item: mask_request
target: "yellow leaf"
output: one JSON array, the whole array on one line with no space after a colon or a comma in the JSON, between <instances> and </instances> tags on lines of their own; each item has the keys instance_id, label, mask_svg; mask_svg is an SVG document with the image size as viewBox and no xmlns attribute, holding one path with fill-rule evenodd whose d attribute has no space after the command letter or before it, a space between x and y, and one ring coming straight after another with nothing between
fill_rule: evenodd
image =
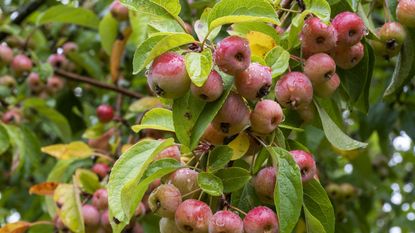
<instances>
[{"instance_id":1,"label":"yellow leaf","mask_svg":"<svg viewBox=\"0 0 415 233\"><path fill-rule=\"evenodd\" d=\"M30 222L18 221L18 222L7 224L1 228L0 229L0 233L22 233L26 232L27 229L32 225Z\"/></svg>"},{"instance_id":2,"label":"yellow leaf","mask_svg":"<svg viewBox=\"0 0 415 233\"><path fill-rule=\"evenodd\" d=\"M249 136L245 133L244 132L240 134L237 137L229 143L228 146L232 148L233 152L233 154L231 160L236 160L242 157L248 151L250 144L249 140Z\"/></svg>"},{"instance_id":3,"label":"yellow leaf","mask_svg":"<svg viewBox=\"0 0 415 233\"><path fill-rule=\"evenodd\" d=\"M250 32L246 34L246 38L248 39L252 55L255 55L260 57L264 57L266 53L276 46L276 44L275 40L271 37L263 33L255 31L250 31Z\"/></svg>"},{"instance_id":4,"label":"yellow leaf","mask_svg":"<svg viewBox=\"0 0 415 233\"><path fill-rule=\"evenodd\" d=\"M339 149L333 146L333 151L351 161L358 157L363 151L363 149L356 149L348 151L342 150Z\"/></svg>"},{"instance_id":5,"label":"yellow leaf","mask_svg":"<svg viewBox=\"0 0 415 233\"><path fill-rule=\"evenodd\" d=\"M32 186L29 191L30 194L43 195L52 195L59 184L60 183L54 182L42 182L44 183L37 184Z\"/></svg>"},{"instance_id":6,"label":"yellow leaf","mask_svg":"<svg viewBox=\"0 0 415 233\"><path fill-rule=\"evenodd\" d=\"M85 158L93 154L93 149L92 149L85 143L81 141L75 141L77 142L72 142L68 144L59 144L42 147L42 152L50 155L59 159L65 160L69 159L78 158Z\"/></svg>"}]
</instances>

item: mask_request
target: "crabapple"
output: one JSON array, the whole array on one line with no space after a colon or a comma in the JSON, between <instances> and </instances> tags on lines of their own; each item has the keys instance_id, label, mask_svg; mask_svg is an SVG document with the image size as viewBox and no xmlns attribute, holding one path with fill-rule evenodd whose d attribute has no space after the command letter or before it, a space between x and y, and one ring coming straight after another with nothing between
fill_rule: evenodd
<instances>
[{"instance_id":1,"label":"crabapple","mask_svg":"<svg viewBox=\"0 0 415 233\"><path fill-rule=\"evenodd\" d=\"M95 191L92 198L92 205L98 209L99 210L103 210L108 208L108 193L106 189L99 189Z\"/></svg>"},{"instance_id":2,"label":"crabapple","mask_svg":"<svg viewBox=\"0 0 415 233\"><path fill-rule=\"evenodd\" d=\"M336 64L334 60L330 56L325 53L318 53L309 57L306 61L304 65L304 74L309 78L313 85L323 83L330 79L335 73L336 71Z\"/></svg>"},{"instance_id":3,"label":"crabapple","mask_svg":"<svg viewBox=\"0 0 415 233\"><path fill-rule=\"evenodd\" d=\"M39 74L34 72L31 72L28 76L26 81L30 90L35 93L37 93L41 92L44 88L45 86L43 82L40 78Z\"/></svg>"},{"instance_id":4,"label":"crabapple","mask_svg":"<svg viewBox=\"0 0 415 233\"><path fill-rule=\"evenodd\" d=\"M161 218L159 224L160 233L181 233L177 227L174 219L168 218Z\"/></svg>"},{"instance_id":5,"label":"crabapple","mask_svg":"<svg viewBox=\"0 0 415 233\"><path fill-rule=\"evenodd\" d=\"M355 197L357 193L356 188L352 185L348 183L344 183L340 185L340 189L341 195L346 201L350 200Z\"/></svg>"},{"instance_id":6,"label":"crabapple","mask_svg":"<svg viewBox=\"0 0 415 233\"><path fill-rule=\"evenodd\" d=\"M144 233L144 229L143 228L140 224L137 223L136 222L130 232L133 233Z\"/></svg>"},{"instance_id":7,"label":"crabapple","mask_svg":"<svg viewBox=\"0 0 415 233\"><path fill-rule=\"evenodd\" d=\"M250 117L251 127L254 132L261 134L266 134L270 133L275 130L282 121L284 117L283 111L278 103L274 101L265 99L261 101L256 104L254 110L251 112Z\"/></svg>"},{"instance_id":8,"label":"crabapple","mask_svg":"<svg viewBox=\"0 0 415 233\"><path fill-rule=\"evenodd\" d=\"M227 210L223 210L215 213L210 219L208 230L209 233L242 233L244 232L243 227L243 222L239 215Z\"/></svg>"},{"instance_id":9,"label":"crabapple","mask_svg":"<svg viewBox=\"0 0 415 233\"><path fill-rule=\"evenodd\" d=\"M168 182L166 183L170 183L174 185L180 192L183 196L188 194L191 192L193 192L199 188L198 186L197 179L199 173L198 172L188 168L182 168L177 170L168 177ZM197 192L192 195L186 197L191 198L197 195L198 194Z\"/></svg>"},{"instance_id":10,"label":"crabapple","mask_svg":"<svg viewBox=\"0 0 415 233\"><path fill-rule=\"evenodd\" d=\"M227 98L225 102L217 114L212 122L213 127L225 134L229 135L233 135L243 130L249 123L249 116L250 112L248 107L245 102L241 96L233 92L231 92Z\"/></svg>"},{"instance_id":11,"label":"crabapple","mask_svg":"<svg viewBox=\"0 0 415 233\"><path fill-rule=\"evenodd\" d=\"M208 232L209 222L212 216L212 212L209 206L205 203L199 200L189 199L180 204L177 209L175 213L175 219L176 225L179 230L184 233L204 233Z\"/></svg>"},{"instance_id":12,"label":"crabapple","mask_svg":"<svg viewBox=\"0 0 415 233\"><path fill-rule=\"evenodd\" d=\"M396 56L399 53L404 42L406 37L406 32L402 25L400 23L394 22L388 22L383 25L377 32L381 42L383 42L384 46L383 46L386 51L388 58Z\"/></svg>"},{"instance_id":13,"label":"crabapple","mask_svg":"<svg viewBox=\"0 0 415 233\"><path fill-rule=\"evenodd\" d=\"M171 158L176 160L180 162L181 153L179 147L177 145L173 145L173 146L168 147L160 152L155 158L155 160L159 160L165 158Z\"/></svg>"},{"instance_id":14,"label":"crabapple","mask_svg":"<svg viewBox=\"0 0 415 233\"><path fill-rule=\"evenodd\" d=\"M112 232L111 229L110 221L109 217L109 213L108 209L107 209L103 211L100 216L100 223L102 227L105 231L106 232Z\"/></svg>"},{"instance_id":15,"label":"crabapple","mask_svg":"<svg viewBox=\"0 0 415 233\"><path fill-rule=\"evenodd\" d=\"M415 9L415 1L413 0L400 0L397 6L396 11L396 15L398 19L399 22L408 27L415 27L415 13L414 15Z\"/></svg>"},{"instance_id":16,"label":"crabapple","mask_svg":"<svg viewBox=\"0 0 415 233\"><path fill-rule=\"evenodd\" d=\"M85 226L90 227L90 228L97 227L100 221L100 216L99 212L94 206L87 204L83 206L82 207L82 215L84 220Z\"/></svg>"},{"instance_id":17,"label":"crabapple","mask_svg":"<svg viewBox=\"0 0 415 233\"><path fill-rule=\"evenodd\" d=\"M310 105L304 106L298 110L297 108L297 112L301 118L305 123L309 123L313 121L315 117L316 110L313 104L308 104Z\"/></svg>"},{"instance_id":18,"label":"crabapple","mask_svg":"<svg viewBox=\"0 0 415 233\"><path fill-rule=\"evenodd\" d=\"M186 70L183 56L177 53L173 52L166 52L158 57L154 60L147 75L150 88L158 95L165 98L171 98L173 99L178 98L186 94L186 93L190 87L191 82Z\"/></svg>"},{"instance_id":19,"label":"crabapple","mask_svg":"<svg viewBox=\"0 0 415 233\"><path fill-rule=\"evenodd\" d=\"M93 165L91 170L96 174L102 179L103 178L108 174L111 169L107 164L103 163L96 163Z\"/></svg>"},{"instance_id":20,"label":"crabapple","mask_svg":"<svg viewBox=\"0 0 415 233\"><path fill-rule=\"evenodd\" d=\"M5 124L10 124L12 123L19 124L22 122L23 114L21 110L15 107L10 109L4 113L1 119Z\"/></svg>"},{"instance_id":21,"label":"crabapple","mask_svg":"<svg viewBox=\"0 0 415 233\"><path fill-rule=\"evenodd\" d=\"M239 94L246 99L252 101L256 100L268 95L270 88L272 84L272 79L271 68L266 66L261 65L258 63L251 63L247 69L241 72L235 76L235 85L237 89Z\"/></svg>"},{"instance_id":22,"label":"crabapple","mask_svg":"<svg viewBox=\"0 0 415 233\"><path fill-rule=\"evenodd\" d=\"M207 102L212 102L216 100L222 95L224 88L224 86L222 78L219 73L214 70L212 70L203 86L199 87L192 83L191 86L191 91L193 95L198 97L206 101Z\"/></svg>"},{"instance_id":23,"label":"crabapple","mask_svg":"<svg viewBox=\"0 0 415 233\"><path fill-rule=\"evenodd\" d=\"M59 91L63 89L64 85L64 81L60 78L57 76L51 76L47 81L46 88L47 86L47 91L50 93L55 94Z\"/></svg>"},{"instance_id":24,"label":"crabapple","mask_svg":"<svg viewBox=\"0 0 415 233\"><path fill-rule=\"evenodd\" d=\"M301 34L301 42L303 47L307 49L310 53L317 53L324 52L328 51L332 49L336 46L337 37L337 33L332 25L328 25L323 22L317 17L312 17L305 20L303 28Z\"/></svg>"},{"instance_id":25,"label":"crabapple","mask_svg":"<svg viewBox=\"0 0 415 233\"><path fill-rule=\"evenodd\" d=\"M245 233L278 233L279 231L278 219L276 213L273 212L270 208L263 206L259 206L250 210L245 217L243 221Z\"/></svg>"},{"instance_id":26,"label":"crabapple","mask_svg":"<svg viewBox=\"0 0 415 233\"><path fill-rule=\"evenodd\" d=\"M363 21L360 16L352 12L342 12L335 17L332 21L332 26L336 29L337 33L337 46L348 47L352 46L356 44L362 39L366 32L366 28Z\"/></svg>"},{"instance_id":27,"label":"crabapple","mask_svg":"<svg viewBox=\"0 0 415 233\"><path fill-rule=\"evenodd\" d=\"M274 190L276 182L276 169L272 166L268 167L265 167L260 170L253 181L253 186L255 190L256 193L262 202L269 204L273 204L274 202Z\"/></svg>"},{"instance_id":28,"label":"crabapple","mask_svg":"<svg viewBox=\"0 0 415 233\"><path fill-rule=\"evenodd\" d=\"M48 58L48 62L52 67L59 68L63 68L67 66L68 61L64 55L62 54L51 54Z\"/></svg>"},{"instance_id":29,"label":"crabapple","mask_svg":"<svg viewBox=\"0 0 415 233\"><path fill-rule=\"evenodd\" d=\"M214 145L220 145L224 143L224 139L226 138L226 134L223 133L219 130L218 130L210 124L209 124L204 133L202 136L202 139Z\"/></svg>"},{"instance_id":30,"label":"crabapple","mask_svg":"<svg viewBox=\"0 0 415 233\"><path fill-rule=\"evenodd\" d=\"M304 182L306 182L314 178L315 174L316 174L317 170L314 158L311 154L305 151L301 150L292 150L294 151L290 151L296 163L300 169L302 180Z\"/></svg>"},{"instance_id":31,"label":"crabapple","mask_svg":"<svg viewBox=\"0 0 415 233\"><path fill-rule=\"evenodd\" d=\"M325 188L325 189L329 196L333 199L338 199L340 197L341 193L340 186L338 184L332 183L330 184L328 184Z\"/></svg>"},{"instance_id":32,"label":"crabapple","mask_svg":"<svg viewBox=\"0 0 415 233\"><path fill-rule=\"evenodd\" d=\"M231 75L235 75L244 70L248 68L251 62L251 52L249 46L249 42L244 38L237 36L230 36L225 38L219 42L215 51L214 56L215 62L222 71L226 73Z\"/></svg>"},{"instance_id":33,"label":"crabapple","mask_svg":"<svg viewBox=\"0 0 415 233\"><path fill-rule=\"evenodd\" d=\"M9 75L5 75L0 77L0 86L5 86L9 88L11 88L15 87L17 83L16 84L16 80L11 76Z\"/></svg>"},{"instance_id":34,"label":"crabapple","mask_svg":"<svg viewBox=\"0 0 415 233\"><path fill-rule=\"evenodd\" d=\"M149 197L148 201L150 209L156 214L163 217L173 218L175 212L177 208L182 202L181 194L179 190L175 186L171 184L163 184L158 187L154 190L152 192Z\"/></svg>"},{"instance_id":35,"label":"crabapple","mask_svg":"<svg viewBox=\"0 0 415 233\"><path fill-rule=\"evenodd\" d=\"M294 109L298 109L308 105L312 102L313 96L313 89L312 84L308 77L302 73L298 72L290 72L285 74L282 78L277 81L275 89L277 101L284 107L290 107Z\"/></svg>"},{"instance_id":36,"label":"crabapple","mask_svg":"<svg viewBox=\"0 0 415 233\"><path fill-rule=\"evenodd\" d=\"M74 42L65 42L67 43L63 44L62 49L63 47L63 52L65 55L78 50L78 45Z\"/></svg>"},{"instance_id":37,"label":"crabapple","mask_svg":"<svg viewBox=\"0 0 415 233\"><path fill-rule=\"evenodd\" d=\"M9 64L13 59L13 50L5 44L0 44L0 64Z\"/></svg>"},{"instance_id":38,"label":"crabapple","mask_svg":"<svg viewBox=\"0 0 415 233\"><path fill-rule=\"evenodd\" d=\"M100 104L96 110L96 112L97 116L100 121L100 122L105 123L109 122L113 119L114 115L114 111L112 107L112 106L105 104Z\"/></svg>"},{"instance_id":39,"label":"crabapple","mask_svg":"<svg viewBox=\"0 0 415 233\"><path fill-rule=\"evenodd\" d=\"M340 47L336 48L334 54L334 60L336 61L336 65L343 69L350 69L356 66L362 59L364 55L364 46L363 44L359 42L351 47L342 48Z\"/></svg>"},{"instance_id":40,"label":"crabapple","mask_svg":"<svg viewBox=\"0 0 415 233\"><path fill-rule=\"evenodd\" d=\"M16 74L20 75L26 72L30 72L33 66L32 60L30 58L23 54L19 54L14 57L11 63L11 67L15 72Z\"/></svg>"},{"instance_id":41,"label":"crabapple","mask_svg":"<svg viewBox=\"0 0 415 233\"><path fill-rule=\"evenodd\" d=\"M119 0L114 0L110 7L110 11L113 17L119 21L123 21L127 20L129 16L128 13L129 13L128 8L123 5L122 4Z\"/></svg>"},{"instance_id":42,"label":"crabapple","mask_svg":"<svg viewBox=\"0 0 415 233\"><path fill-rule=\"evenodd\" d=\"M314 91L316 94L317 95L321 97L326 98L330 97L337 89L340 85L340 80L339 76L335 73L334 73L329 80L326 81L322 83L314 85Z\"/></svg>"}]
</instances>

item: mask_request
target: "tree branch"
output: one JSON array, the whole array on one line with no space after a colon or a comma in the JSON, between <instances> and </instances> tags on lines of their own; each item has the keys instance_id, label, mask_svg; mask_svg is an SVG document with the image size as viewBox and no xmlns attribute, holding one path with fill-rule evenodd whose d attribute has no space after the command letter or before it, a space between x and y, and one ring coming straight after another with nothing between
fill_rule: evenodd
<instances>
[{"instance_id":1,"label":"tree branch","mask_svg":"<svg viewBox=\"0 0 415 233\"><path fill-rule=\"evenodd\" d=\"M105 83L91 78L90 77L80 76L80 75L65 71L61 69L55 69L55 73L63 78L78 82L85 83L104 89L110 90L121 94L129 97L139 99L143 97L143 95L139 93L130 91L126 89L118 87L114 85Z\"/></svg>"}]
</instances>

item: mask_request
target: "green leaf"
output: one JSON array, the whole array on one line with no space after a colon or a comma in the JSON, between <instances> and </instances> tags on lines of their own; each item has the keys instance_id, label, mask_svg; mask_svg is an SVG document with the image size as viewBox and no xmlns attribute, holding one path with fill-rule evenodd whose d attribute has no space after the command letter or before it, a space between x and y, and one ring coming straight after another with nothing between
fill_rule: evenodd
<instances>
[{"instance_id":1,"label":"green leaf","mask_svg":"<svg viewBox=\"0 0 415 233\"><path fill-rule=\"evenodd\" d=\"M75 174L75 178L79 184L81 189L87 193L92 194L97 190L101 188L101 184L100 184L98 176L93 172L91 170L83 169L78 169Z\"/></svg>"},{"instance_id":2,"label":"green leaf","mask_svg":"<svg viewBox=\"0 0 415 233\"><path fill-rule=\"evenodd\" d=\"M178 161L174 159L169 158L165 158L163 159L162 159L155 161L149 165L149 166L146 170L144 177L149 177L161 170L167 168L172 168L177 169L181 168L181 163Z\"/></svg>"},{"instance_id":3,"label":"green leaf","mask_svg":"<svg viewBox=\"0 0 415 233\"><path fill-rule=\"evenodd\" d=\"M136 113L139 113L147 111L152 109L156 107L158 107L162 105L162 103L159 98L146 96L132 103L129 107L129 111Z\"/></svg>"},{"instance_id":4,"label":"green leaf","mask_svg":"<svg viewBox=\"0 0 415 233\"><path fill-rule=\"evenodd\" d=\"M240 209L246 212L247 212L257 206L261 205L261 203L258 198L254 189L250 182L247 182L241 192L236 192L232 193L232 199L231 201L232 205L236 206Z\"/></svg>"},{"instance_id":5,"label":"green leaf","mask_svg":"<svg viewBox=\"0 0 415 233\"><path fill-rule=\"evenodd\" d=\"M258 154L254 164L253 170L253 174L256 174L263 166L265 162L269 157L270 156L268 151L267 149L263 147Z\"/></svg>"},{"instance_id":6,"label":"green leaf","mask_svg":"<svg viewBox=\"0 0 415 233\"><path fill-rule=\"evenodd\" d=\"M276 46L266 54L265 59L267 66L271 67L272 71L272 77L275 78L282 74L288 69L290 57L290 53L281 47L280 46Z\"/></svg>"},{"instance_id":7,"label":"green leaf","mask_svg":"<svg viewBox=\"0 0 415 233\"><path fill-rule=\"evenodd\" d=\"M140 124L138 125L132 126L133 131L137 133L141 130L144 129L154 129L166 131L174 132L173 115L172 111L162 108L154 108L147 112L143 117Z\"/></svg>"},{"instance_id":8,"label":"green leaf","mask_svg":"<svg viewBox=\"0 0 415 233\"><path fill-rule=\"evenodd\" d=\"M317 180L313 179L303 185L304 191L304 207L306 215L306 220L307 226L314 230L310 232L319 232L334 233L335 227L335 221L334 210L325 190ZM324 231L316 231L319 229L319 225L323 226Z\"/></svg>"},{"instance_id":9,"label":"green leaf","mask_svg":"<svg viewBox=\"0 0 415 233\"><path fill-rule=\"evenodd\" d=\"M142 43L136 50L134 54L133 65L133 74L137 74L155 59L156 57L177 47L194 42L194 38L190 35L185 33L169 33L167 34L163 34L154 36L149 38Z\"/></svg>"},{"instance_id":10,"label":"green leaf","mask_svg":"<svg viewBox=\"0 0 415 233\"><path fill-rule=\"evenodd\" d=\"M199 87L203 86L207 79L212 69L213 65L212 53L210 49L205 49L204 51L200 53L194 52L187 53L185 57L185 63L187 72L189 75L192 81L195 85Z\"/></svg>"},{"instance_id":11,"label":"green leaf","mask_svg":"<svg viewBox=\"0 0 415 233\"><path fill-rule=\"evenodd\" d=\"M99 32L101 45L105 52L109 55L111 54L113 44L116 39L118 32L118 22L117 20L113 18L112 14L108 13L102 19L99 24L99 28L98 30Z\"/></svg>"},{"instance_id":12,"label":"green leaf","mask_svg":"<svg viewBox=\"0 0 415 233\"><path fill-rule=\"evenodd\" d=\"M228 193L233 192L239 190L245 186L249 181L251 178L251 176L248 170L242 168L236 167L232 167L228 168L222 169L215 173L215 175L221 179L224 187L223 193Z\"/></svg>"},{"instance_id":13,"label":"green leaf","mask_svg":"<svg viewBox=\"0 0 415 233\"><path fill-rule=\"evenodd\" d=\"M79 8L63 5L56 5L58 6L49 7L45 12L41 13L37 19L37 24L42 25L48 23L58 22L63 23L76 24L82 26L88 27L93 29L97 29L99 24L99 20L97 16L91 11L87 9L79 7Z\"/></svg>"},{"instance_id":14,"label":"green leaf","mask_svg":"<svg viewBox=\"0 0 415 233\"><path fill-rule=\"evenodd\" d=\"M140 186L141 190L137 192L132 192L132 186L137 187L147 168L159 152L173 144L173 139L168 139L163 141L155 140L144 140L140 141L131 147L117 160L112 169L108 183L109 207L111 223L113 230L118 233L129 223L134 211L145 192L146 188Z\"/></svg>"},{"instance_id":15,"label":"green leaf","mask_svg":"<svg viewBox=\"0 0 415 233\"><path fill-rule=\"evenodd\" d=\"M276 147L268 147L267 149L271 155L277 174L277 180L274 192L274 201L278 218L279 218L280 232L284 233L292 232L300 216L303 202L303 191L300 170L290 153L282 148Z\"/></svg>"},{"instance_id":16,"label":"green leaf","mask_svg":"<svg viewBox=\"0 0 415 233\"><path fill-rule=\"evenodd\" d=\"M210 8L205 8L200 18L200 20L195 21L194 25L194 29L199 41L203 41L208 35L207 39L211 41L213 41L219 33L221 29L221 27L218 27L212 30L208 36L209 29L208 20L208 18L210 13L212 9Z\"/></svg>"},{"instance_id":17,"label":"green leaf","mask_svg":"<svg viewBox=\"0 0 415 233\"><path fill-rule=\"evenodd\" d=\"M320 221L314 216L313 216L307 208L308 207L304 206L304 212L306 224L307 233L327 233Z\"/></svg>"},{"instance_id":18,"label":"green leaf","mask_svg":"<svg viewBox=\"0 0 415 233\"><path fill-rule=\"evenodd\" d=\"M203 172L199 173L197 181L199 186L202 190L210 195L215 196L219 196L223 194L223 189L224 189L222 181L219 177L216 176L211 173L206 172Z\"/></svg>"},{"instance_id":19,"label":"green leaf","mask_svg":"<svg viewBox=\"0 0 415 233\"><path fill-rule=\"evenodd\" d=\"M318 17L325 22L328 23L330 22L330 17L331 11L330 4L326 1L328 0L304 0L304 3L306 7L306 11L307 10Z\"/></svg>"},{"instance_id":20,"label":"green leaf","mask_svg":"<svg viewBox=\"0 0 415 233\"><path fill-rule=\"evenodd\" d=\"M367 143L360 142L351 138L342 131L341 130L333 121L324 109L320 107L320 106L315 100L315 105L317 109L320 116L321 121L327 140L335 147L340 150L348 151L353 150L360 148L365 148L367 145Z\"/></svg>"},{"instance_id":21,"label":"green leaf","mask_svg":"<svg viewBox=\"0 0 415 233\"><path fill-rule=\"evenodd\" d=\"M243 23L239 23L232 25L232 29L230 30L230 34L245 35L252 31L260 32L265 34L269 36L274 39L274 40L277 44L280 40L280 36L281 37L273 27L265 23L259 22L247 22Z\"/></svg>"},{"instance_id":22,"label":"green leaf","mask_svg":"<svg viewBox=\"0 0 415 233\"><path fill-rule=\"evenodd\" d=\"M181 8L180 1L178 0L149 0L152 2L162 7L163 8L173 16L178 16L181 10Z\"/></svg>"},{"instance_id":23,"label":"green leaf","mask_svg":"<svg viewBox=\"0 0 415 233\"><path fill-rule=\"evenodd\" d=\"M100 60L86 52L80 53L74 52L72 52L66 55L66 56L77 65L85 70L90 76L95 78L98 79L104 79L105 75L102 70L103 70L100 64L101 62ZM111 43L111 47L112 49L112 45Z\"/></svg>"},{"instance_id":24,"label":"green leaf","mask_svg":"<svg viewBox=\"0 0 415 233\"><path fill-rule=\"evenodd\" d=\"M403 86L411 80L415 75L415 55L414 57L415 51L415 34L414 30L407 30L407 34L406 39L402 47L401 53L399 55L391 81L388 86L384 94L384 98L389 99L394 97L397 93L401 91Z\"/></svg>"},{"instance_id":25,"label":"green leaf","mask_svg":"<svg viewBox=\"0 0 415 233\"><path fill-rule=\"evenodd\" d=\"M208 171L210 172L214 172L220 169L224 168L231 159L233 154L233 150L229 146L223 145L222 145L215 147L210 153L208 159Z\"/></svg>"},{"instance_id":26,"label":"green leaf","mask_svg":"<svg viewBox=\"0 0 415 233\"><path fill-rule=\"evenodd\" d=\"M129 18L132 31L132 33L129 38L128 42L135 46L140 44L147 38L148 34L149 26L151 23L148 16L140 12L136 12L130 11L129 14Z\"/></svg>"},{"instance_id":27,"label":"green leaf","mask_svg":"<svg viewBox=\"0 0 415 233\"><path fill-rule=\"evenodd\" d=\"M9 137L7 132L5 128L0 123L0 155L7 151L10 145Z\"/></svg>"},{"instance_id":28,"label":"green leaf","mask_svg":"<svg viewBox=\"0 0 415 233\"><path fill-rule=\"evenodd\" d=\"M222 0L213 7L208 17L209 31L219 26L226 24L234 23L251 22L264 22L276 24L280 24L279 23L278 17L277 17L273 7L269 1L263 0L246 0L242 1L238 0Z\"/></svg>"},{"instance_id":29,"label":"green leaf","mask_svg":"<svg viewBox=\"0 0 415 233\"><path fill-rule=\"evenodd\" d=\"M84 233L85 231L84 226L84 222L81 210L81 205L80 196L79 192L73 184L61 184L56 188L53 197L56 204L57 202L58 214L63 223L72 231L76 233Z\"/></svg>"}]
</instances>

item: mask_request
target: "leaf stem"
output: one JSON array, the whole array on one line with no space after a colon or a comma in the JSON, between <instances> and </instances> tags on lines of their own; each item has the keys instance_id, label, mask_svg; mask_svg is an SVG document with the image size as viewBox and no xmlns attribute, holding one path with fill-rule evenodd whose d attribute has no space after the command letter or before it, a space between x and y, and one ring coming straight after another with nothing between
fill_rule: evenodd
<instances>
[{"instance_id":1,"label":"leaf stem","mask_svg":"<svg viewBox=\"0 0 415 233\"><path fill-rule=\"evenodd\" d=\"M183 195L182 194L182 198L192 195L192 194L196 193L202 189L200 188L197 189Z\"/></svg>"}]
</instances>

